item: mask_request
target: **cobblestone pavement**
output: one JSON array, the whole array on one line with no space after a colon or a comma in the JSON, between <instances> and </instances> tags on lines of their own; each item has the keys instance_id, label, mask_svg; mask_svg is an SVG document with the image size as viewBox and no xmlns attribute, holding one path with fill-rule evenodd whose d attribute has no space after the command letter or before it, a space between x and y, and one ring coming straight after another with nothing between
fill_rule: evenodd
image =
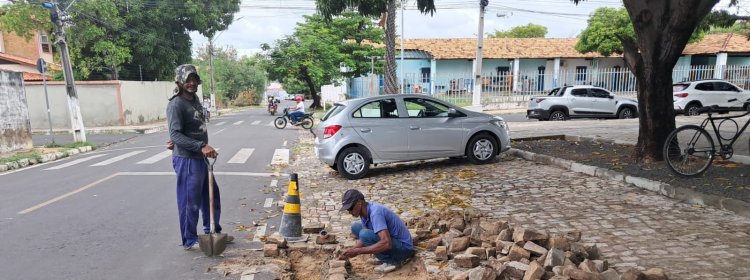
<instances>
[{"instance_id":1,"label":"cobblestone pavement","mask_svg":"<svg viewBox=\"0 0 750 280\"><path fill-rule=\"evenodd\" d=\"M607 260L621 273L628 267L650 268L659 267L666 269L672 279L750 279L750 219L723 211L674 202L667 198L628 185L507 156L492 164L479 166L456 160L437 160L418 163L394 164L376 167L367 178L356 181L345 180L315 158L311 135L303 131L299 151L289 170L298 173L302 202L303 223L326 223L340 238L348 235L348 226L354 219L346 213L338 212L341 194L348 188L359 188L369 200L384 203L407 219L426 211L448 207L476 207L490 217L509 220L513 224L541 230L547 230L551 233L578 230L583 232L583 242L596 243Z\"/></svg>"}]
</instances>

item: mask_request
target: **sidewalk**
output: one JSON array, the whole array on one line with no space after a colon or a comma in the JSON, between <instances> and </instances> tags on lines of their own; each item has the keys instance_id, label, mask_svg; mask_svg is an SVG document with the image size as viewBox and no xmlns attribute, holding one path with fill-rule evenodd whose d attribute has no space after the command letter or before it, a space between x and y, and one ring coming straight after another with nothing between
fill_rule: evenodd
<instances>
[{"instance_id":1,"label":"sidewalk","mask_svg":"<svg viewBox=\"0 0 750 280\"><path fill-rule=\"evenodd\" d=\"M357 181L345 180L316 159L312 149L311 135L300 133L303 148L290 167L290 171L299 174L302 197L303 224L323 223L340 238L348 236L349 226L355 219L349 215L338 211L342 193L348 188L357 188L363 192L368 200L383 203L401 215L404 220L418 218L426 212L444 209L476 208L488 217L507 220L514 226L521 226L553 233L581 230L583 242L597 244L604 258L620 273L631 267L640 269L660 267L666 270L671 279L749 279L750 269L746 264L750 262L750 219L728 212L709 207L694 207L633 186L621 181L613 181L525 160L504 154L498 163L478 166L459 161L435 160L418 163L380 165L372 170L371 176ZM420 252L427 272L458 274L455 267L440 267L431 252Z\"/></svg>"}]
</instances>

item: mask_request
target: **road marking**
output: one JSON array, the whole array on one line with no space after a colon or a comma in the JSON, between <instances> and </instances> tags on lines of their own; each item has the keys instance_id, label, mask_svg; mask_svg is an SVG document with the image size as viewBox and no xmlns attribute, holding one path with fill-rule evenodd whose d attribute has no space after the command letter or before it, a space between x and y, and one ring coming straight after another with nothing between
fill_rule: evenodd
<instances>
[{"instance_id":1,"label":"road marking","mask_svg":"<svg viewBox=\"0 0 750 280\"><path fill-rule=\"evenodd\" d=\"M141 150L139 151L134 151L115 157L109 159L92 165L90 166L104 166L127 158L141 153L145 152L145 150Z\"/></svg>"},{"instance_id":2,"label":"road marking","mask_svg":"<svg viewBox=\"0 0 750 280\"><path fill-rule=\"evenodd\" d=\"M242 172L214 172L215 175L230 176L235 176L258 177L278 177L283 176L285 177L290 175L283 173L264 173ZM162 176L169 175L173 176L176 174L173 172L121 172L117 175L130 176Z\"/></svg>"},{"instance_id":3,"label":"road marking","mask_svg":"<svg viewBox=\"0 0 750 280\"><path fill-rule=\"evenodd\" d=\"M250 124L255 125L261 124L259 123L262 121L259 120L255 120L257 121L254 121Z\"/></svg>"},{"instance_id":4,"label":"road marking","mask_svg":"<svg viewBox=\"0 0 750 280\"><path fill-rule=\"evenodd\" d=\"M224 131L225 130L227 129L225 128L222 129L214 133L213 136L214 136Z\"/></svg>"},{"instance_id":5,"label":"road marking","mask_svg":"<svg viewBox=\"0 0 750 280\"><path fill-rule=\"evenodd\" d=\"M238 151L227 163L238 163L243 164L247 161L254 151L256 149L252 148L243 148Z\"/></svg>"},{"instance_id":6,"label":"road marking","mask_svg":"<svg viewBox=\"0 0 750 280\"><path fill-rule=\"evenodd\" d=\"M243 123L245 121L241 120L239 121L238 121L232 124L234 125L238 125Z\"/></svg>"},{"instance_id":7,"label":"road marking","mask_svg":"<svg viewBox=\"0 0 750 280\"><path fill-rule=\"evenodd\" d=\"M270 208L272 206L273 202L273 198L266 198L264 205L264 208Z\"/></svg>"},{"instance_id":8,"label":"road marking","mask_svg":"<svg viewBox=\"0 0 750 280\"><path fill-rule=\"evenodd\" d=\"M271 165L273 165L288 164L289 160L289 149L276 149L273 156L271 163Z\"/></svg>"},{"instance_id":9,"label":"road marking","mask_svg":"<svg viewBox=\"0 0 750 280\"><path fill-rule=\"evenodd\" d=\"M70 162L52 167L45 169L46 170L55 170L71 166L80 163L88 161L99 157L105 156L108 154L97 154L99 155L94 155L89 157L77 159Z\"/></svg>"},{"instance_id":10,"label":"road marking","mask_svg":"<svg viewBox=\"0 0 750 280\"><path fill-rule=\"evenodd\" d=\"M273 188L277 187L278 184L278 180L275 180L275 179L271 181L270 186Z\"/></svg>"},{"instance_id":11,"label":"road marking","mask_svg":"<svg viewBox=\"0 0 750 280\"><path fill-rule=\"evenodd\" d=\"M257 227L255 236L253 240L255 242L259 242L261 241L261 237L265 236L266 232L266 226L265 224Z\"/></svg>"},{"instance_id":12,"label":"road marking","mask_svg":"<svg viewBox=\"0 0 750 280\"><path fill-rule=\"evenodd\" d=\"M283 144L284 147L288 146L287 145L287 141L284 141Z\"/></svg>"},{"instance_id":13,"label":"road marking","mask_svg":"<svg viewBox=\"0 0 750 280\"><path fill-rule=\"evenodd\" d=\"M87 185L78 189L57 197L37 205L29 208L22 211L18 212L18 214L26 214L51 204L68 197L78 193L95 186L114 177L118 175L118 173L115 173Z\"/></svg>"},{"instance_id":14,"label":"road marking","mask_svg":"<svg viewBox=\"0 0 750 280\"><path fill-rule=\"evenodd\" d=\"M164 159L172 155L172 151L171 150L167 150L160 153L150 157L137 163L138 164L152 164Z\"/></svg>"},{"instance_id":15,"label":"road marking","mask_svg":"<svg viewBox=\"0 0 750 280\"><path fill-rule=\"evenodd\" d=\"M268 124L266 125L268 126L274 126L274 121L272 121Z\"/></svg>"},{"instance_id":16,"label":"road marking","mask_svg":"<svg viewBox=\"0 0 750 280\"><path fill-rule=\"evenodd\" d=\"M226 122L227 121L223 121L218 123L217 122L216 126L221 126L225 124Z\"/></svg>"}]
</instances>

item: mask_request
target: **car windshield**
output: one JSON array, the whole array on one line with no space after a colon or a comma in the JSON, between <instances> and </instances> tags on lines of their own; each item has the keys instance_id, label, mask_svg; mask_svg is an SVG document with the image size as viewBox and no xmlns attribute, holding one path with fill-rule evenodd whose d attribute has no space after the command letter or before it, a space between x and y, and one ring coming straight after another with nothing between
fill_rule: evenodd
<instances>
[{"instance_id":1,"label":"car windshield","mask_svg":"<svg viewBox=\"0 0 750 280\"><path fill-rule=\"evenodd\" d=\"M682 91L688 88L689 86L689 84L685 84L681 83L682 84L677 84L673 85L673 92Z\"/></svg>"},{"instance_id":2,"label":"car windshield","mask_svg":"<svg viewBox=\"0 0 750 280\"><path fill-rule=\"evenodd\" d=\"M328 110L328 111L321 120L321 121L325 121L331 117L335 116L337 114L342 111L345 106L342 104L336 103L332 108Z\"/></svg>"},{"instance_id":3,"label":"car windshield","mask_svg":"<svg viewBox=\"0 0 750 280\"><path fill-rule=\"evenodd\" d=\"M560 88L555 88L551 90L550 91L547 95L550 96L558 96L559 92L560 92Z\"/></svg>"}]
</instances>

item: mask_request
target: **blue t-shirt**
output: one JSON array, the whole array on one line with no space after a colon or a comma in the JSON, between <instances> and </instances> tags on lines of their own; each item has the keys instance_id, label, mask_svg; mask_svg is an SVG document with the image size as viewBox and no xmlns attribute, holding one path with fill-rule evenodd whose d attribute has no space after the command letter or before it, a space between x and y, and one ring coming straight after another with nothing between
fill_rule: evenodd
<instances>
[{"instance_id":1,"label":"blue t-shirt","mask_svg":"<svg viewBox=\"0 0 750 280\"><path fill-rule=\"evenodd\" d=\"M383 230L388 230L392 239L398 240L409 250L413 249L413 247L411 235L404 223L399 216L381 204L373 202L367 202L367 209L368 217L360 217L363 225L367 228L373 230L376 234Z\"/></svg>"}]
</instances>

